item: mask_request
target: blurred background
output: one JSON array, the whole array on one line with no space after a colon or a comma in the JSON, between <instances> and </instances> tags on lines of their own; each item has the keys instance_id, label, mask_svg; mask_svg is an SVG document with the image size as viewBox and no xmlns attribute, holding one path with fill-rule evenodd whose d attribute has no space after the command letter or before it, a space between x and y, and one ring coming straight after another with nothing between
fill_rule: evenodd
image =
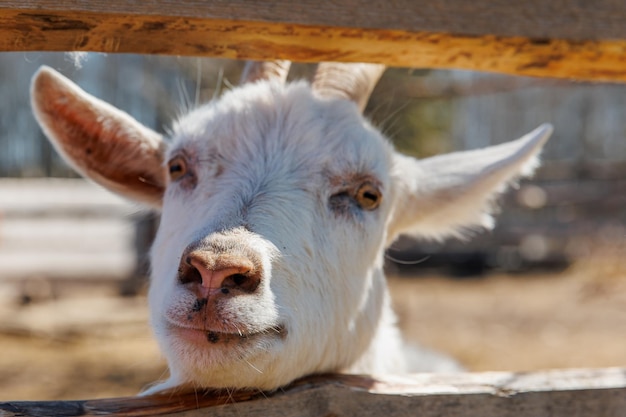
<instances>
[{"instance_id":1,"label":"blurred background","mask_svg":"<svg viewBox=\"0 0 626 417\"><path fill-rule=\"evenodd\" d=\"M373 94L365 113L402 151L421 158L445 152L482 147L515 139L547 121L556 129L542 156L543 164L535 176L501 198L497 227L466 241L450 240L441 243L402 238L388 250L386 265L399 318L407 339L451 354L470 370L527 370L569 367L626 366L626 260L626 85L594 84L457 71L435 71L392 68L386 72ZM159 217L80 179L52 149L32 117L28 93L30 79L40 65L49 65L63 73L90 93L120 108L161 133L184 110L215 97L237 84L244 62L212 59L125 55L38 53L0 53L0 204L0 400L91 398L134 394L147 384L166 375L166 369L148 329L145 297L148 268L146 254ZM296 79L311 76L314 65L294 65L290 78Z\"/></svg>"}]
</instances>

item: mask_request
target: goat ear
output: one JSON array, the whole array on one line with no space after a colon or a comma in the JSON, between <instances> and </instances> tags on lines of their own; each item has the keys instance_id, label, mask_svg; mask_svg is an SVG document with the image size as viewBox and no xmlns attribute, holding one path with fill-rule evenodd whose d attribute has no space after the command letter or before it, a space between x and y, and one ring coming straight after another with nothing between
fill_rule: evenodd
<instances>
[{"instance_id":1,"label":"goat ear","mask_svg":"<svg viewBox=\"0 0 626 417\"><path fill-rule=\"evenodd\" d=\"M390 242L400 234L405 233L431 238L439 239L449 236L460 236L474 228L493 228L493 219L491 215L494 199L518 178L531 174L538 165L538 154L552 132L552 125L544 124L518 140L504 144L477 150L458 152L420 160L397 154L393 174L397 185L395 210L390 221L389 230Z\"/></svg>"},{"instance_id":2,"label":"goat ear","mask_svg":"<svg viewBox=\"0 0 626 417\"><path fill-rule=\"evenodd\" d=\"M45 133L56 149L77 171L108 189L121 195L155 207L160 207L165 186L166 178L163 166L164 142L159 134L145 127L124 112L86 93L69 80L50 68L45 66L40 68L33 78L31 86L31 103L35 117Z\"/></svg>"}]
</instances>

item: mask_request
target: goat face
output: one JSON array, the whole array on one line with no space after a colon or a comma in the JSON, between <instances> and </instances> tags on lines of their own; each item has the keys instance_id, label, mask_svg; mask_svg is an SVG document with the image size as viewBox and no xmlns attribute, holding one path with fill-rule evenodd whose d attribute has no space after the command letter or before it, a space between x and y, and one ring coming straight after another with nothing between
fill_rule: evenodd
<instances>
[{"instance_id":1,"label":"goat face","mask_svg":"<svg viewBox=\"0 0 626 417\"><path fill-rule=\"evenodd\" d=\"M302 82L284 86L275 78L284 78L284 63L275 71L251 71L248 77L256 80L232 91L178 120L169 143L116 109L84 93L52 70L42 68L34 79L32 90L34 114L58 150L84 175L125 196L159 207L163 217L151 254L153 272L149 297L153 329L170 366L171 379L160 388L186 383L209 387L252 387L272 390L308 373L345 370L370 371L398 371L397 347L382 269L383 248L403 231L434 237L456 234L465 227L490 226L489 202L505 185L534 166L536 155L552 129L544 126L518 141L486 149L418 161L395 153L386 140L361 117L360 111L383 68L371 65L321 64L312 87Z\"/></svg>"},{"instance_id":2,"label":"goat face","mask_svg":"<svg viewBox=\"0 0 626 417\"><path fill-rule=\"evenodd\" d=\"M174 371L182 371L181 379L228 386L245 385L273 389L304 373L345 368L363 353L372 338L384 295L380 263L393 188L390 180L391 150L378 133L367 125L352 104L344 101L324 102L314 96L306 84L293 84L287 87L271 83L261 83L228 93L219 101L200 108L178 121L167 156L170 178L164 195L161 224L152 252L153 280L150 293L153 325ZM268 372L274 373L268 386Z\"/></svg>"}]
</instances>

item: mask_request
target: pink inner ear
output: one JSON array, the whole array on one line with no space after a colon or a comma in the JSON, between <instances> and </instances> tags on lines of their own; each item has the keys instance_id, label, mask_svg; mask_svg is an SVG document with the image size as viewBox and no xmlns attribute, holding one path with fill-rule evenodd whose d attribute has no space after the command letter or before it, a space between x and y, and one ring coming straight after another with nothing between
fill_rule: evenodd
<instances>
[{"instance_id":1,"label":"pink inner ear","mask_svg":"<svg viewBox=\"0 0 626 417\"><path fill-rule=\"evenodd\" d=\"M131 116L100 100L89 95L56 72L47 68L42 68L35 76L32 86L32 101L34 112L45 133L65 160L85 176L122 195L153 205L159 205L164 191L166 179L162 163L164 145L160 135L137 122Z\"/></svg>"}]
</instances>

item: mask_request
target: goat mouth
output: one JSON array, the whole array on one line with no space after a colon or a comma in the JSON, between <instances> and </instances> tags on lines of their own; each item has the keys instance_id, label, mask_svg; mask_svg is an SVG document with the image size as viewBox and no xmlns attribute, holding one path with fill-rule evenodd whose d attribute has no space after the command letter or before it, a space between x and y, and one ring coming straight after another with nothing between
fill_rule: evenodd
<instances>
[{"instance_id":1,"label":"goat mouth","mask_svg":"<svg viewBox=\"0 0 626 417\"><path fill-rule=\"evenodd\" d=\"M242 344L251 340L255 340L259 338L277 339L284 339L287 333L284 325L272 326L260 331L250 332L223 332L204 329L184 327L169 323L169 330L179 338L197 344L208 344L212 345L221 344Z\"/></svg>"}]
</instances>

